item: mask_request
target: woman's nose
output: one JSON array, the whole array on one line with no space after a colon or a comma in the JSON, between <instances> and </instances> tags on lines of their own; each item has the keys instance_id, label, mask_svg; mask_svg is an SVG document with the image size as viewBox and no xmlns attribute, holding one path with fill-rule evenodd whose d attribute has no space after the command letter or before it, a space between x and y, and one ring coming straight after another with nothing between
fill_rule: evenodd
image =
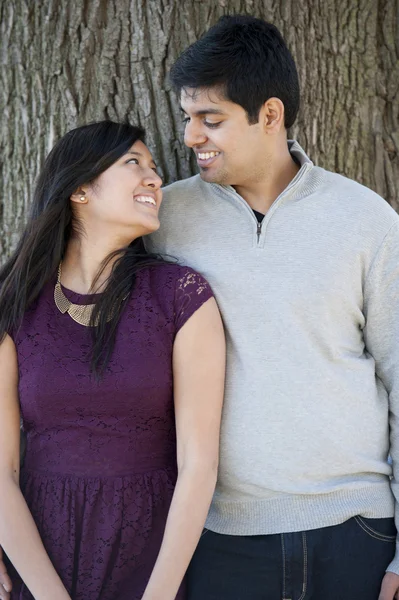
<instances>
[{"instance_id":1,"label":"woman's nose","mask_svg":"<svg viewBox=\"0 0 399 600\"><path fill-rule=\"evenodd\" d=\"M157 189L161 188L162 184L163 183L161 178L158 174L151 170L151 174L149 174L145 177L143 182L146 186L151 188L152 189Z\"/></svg>"}]
</instances>

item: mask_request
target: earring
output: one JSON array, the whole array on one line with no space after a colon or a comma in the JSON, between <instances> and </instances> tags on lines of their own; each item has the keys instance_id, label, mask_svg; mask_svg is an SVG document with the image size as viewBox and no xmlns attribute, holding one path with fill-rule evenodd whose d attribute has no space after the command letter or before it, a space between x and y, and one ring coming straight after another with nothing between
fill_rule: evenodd
<instances>
[{"instance_id":1,"label":"earring","mask_svg":"<svg viewBox=\"0 0 399 600\"><path fill-rule=\"evenodd\" d=\"M80 201L83 202L86 200L85 195L81 195L83 196L80 196Z\"/></svg>"}]
</instances>

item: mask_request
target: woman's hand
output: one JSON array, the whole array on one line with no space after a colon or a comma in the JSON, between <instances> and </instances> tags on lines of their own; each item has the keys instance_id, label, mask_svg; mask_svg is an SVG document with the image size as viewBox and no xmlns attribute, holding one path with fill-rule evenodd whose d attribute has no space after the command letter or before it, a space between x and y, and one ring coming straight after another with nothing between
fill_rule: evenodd
<instances>
[{"instance_id":1,"label":"woman's hand","mask_svg":"<svg viewBox=\"0 0 399 600\"><path fill-rule=\"evenodd\" d=\"M12 587L12 583L7 571L3 558L3 552L0 546L0 600L10 600L10 594Z\"/></svg>"}]
</instances>

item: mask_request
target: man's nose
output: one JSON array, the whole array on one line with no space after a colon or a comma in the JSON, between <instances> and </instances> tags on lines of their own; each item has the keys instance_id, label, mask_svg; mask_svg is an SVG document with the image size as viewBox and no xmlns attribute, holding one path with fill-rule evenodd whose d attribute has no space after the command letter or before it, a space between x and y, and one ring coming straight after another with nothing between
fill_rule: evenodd
<instances>
[{"instance_id":1,"label":"man's nose","mask_svg":"<svg viewBox=\"0 0 399 600\"><path fill-rule=\"evenodd\" d=\"M197 124L190 121L186 124L184 136L184 142L187 147L192 148L198 145L204 144L207 140L207 136L201 124Z\"/></svg>"}]
</instances>

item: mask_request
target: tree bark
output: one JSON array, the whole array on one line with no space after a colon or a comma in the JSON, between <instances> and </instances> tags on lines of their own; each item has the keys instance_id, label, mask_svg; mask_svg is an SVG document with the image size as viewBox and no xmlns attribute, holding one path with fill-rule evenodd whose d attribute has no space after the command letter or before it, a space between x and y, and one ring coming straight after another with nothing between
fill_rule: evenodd
<instances>
[{"instance_id":1,"label":"tree bark","mask_svg":"<svg viewBox=\"0 0 399 600\"><path fill-rule=\"evenodd\" d=\"M290 134L298 139L315 163L357 180L384 196L395 209L399 209L399 0L55 0L0 0L0 182L0 262L14 247L28 210L35 180L43 160L57 138L71 128L84 123L105 118L126 119L143 126L147 132L147 140L166 183L195 173L195 163L183 143L178 101L165 78L170 68L181 51L198 37L223 14L240 12L262 17L275 23L283 34L296 60L301 81L302 99L300 115Z\"/></svg>"}]
</instances>

